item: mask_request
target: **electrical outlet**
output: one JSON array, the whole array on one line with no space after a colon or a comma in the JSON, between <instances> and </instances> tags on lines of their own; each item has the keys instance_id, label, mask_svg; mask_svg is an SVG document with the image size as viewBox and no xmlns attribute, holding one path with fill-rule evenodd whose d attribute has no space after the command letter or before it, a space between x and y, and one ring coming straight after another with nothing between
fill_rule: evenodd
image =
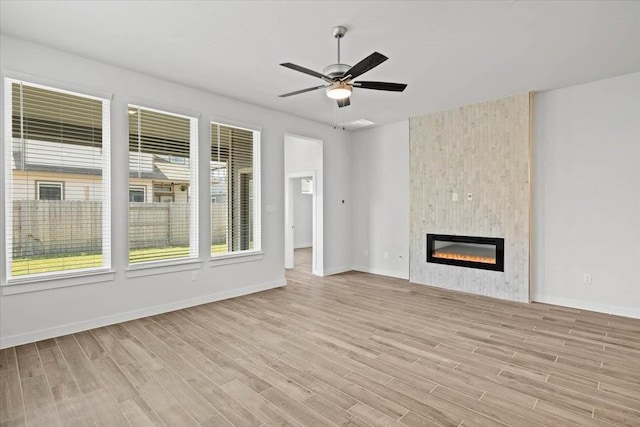
<instances>
[{"instance_id":1,"label":"electrical outlet","mask_svg":"<svg viewBox=\"0 0 640 427\"><path fill-rule=\"evenodd\" d=\"M592 282L592 278L591 274L585 273L583 275L583 280L584 284L591 284Z\"/></svg>"},{"instance_id":2,"label":"electrical outlet","mask_svg":"<svg viewBox=\"0 0 640 427\"><path fill-rule=\"evenodd\" d=\"M456 193L452 193L452 201L458 201L458 194Z\"/></svg>"},{"instance_id":3,"label":"electrical outlet","mask_svg":"<svg viewBox=\"0 0 640 427\"><path fill-rule=\"evenodd\" d=\"M472 193L468 193L467 198L468 201L472 201L473 200L473 196Z\"/></svg>"},{"instance_id":4,"label":"electrical outlet","mask_svg":"<svg viewBox=\"0 0 640 427\"><path fill-rule=\"evenodd\" d=\"M197 271L192 271L192 281L197 281L199 278L199 272Z\"/></svg>"}]
</instances>

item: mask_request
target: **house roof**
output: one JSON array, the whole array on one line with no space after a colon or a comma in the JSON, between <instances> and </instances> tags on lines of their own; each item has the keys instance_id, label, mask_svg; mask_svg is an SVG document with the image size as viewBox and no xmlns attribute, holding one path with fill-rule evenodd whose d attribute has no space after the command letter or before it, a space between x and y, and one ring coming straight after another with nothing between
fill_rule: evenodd
<instances>
[{"instance_id":1,"label":"house roof","mask_svg":"<svg viewBox=\"0 0 640 427\"><path fill-rule=\"evenodd\" d=\"M184 165L170 163L162 160L156 159L154 165L153 172L141 172L140 174L134 170L130 170L129 175L132 178L137 178L148 179L158 181L168 181L176 183L189 182L190 177L188 168ZM102 174L101 169L86 167L72 167L64 165L58 165L31 163L22 164L22 153L14 150L13 155L13 166L15 170L35 172L60 173L97 176Z\"/></svg>"}]
</instances>

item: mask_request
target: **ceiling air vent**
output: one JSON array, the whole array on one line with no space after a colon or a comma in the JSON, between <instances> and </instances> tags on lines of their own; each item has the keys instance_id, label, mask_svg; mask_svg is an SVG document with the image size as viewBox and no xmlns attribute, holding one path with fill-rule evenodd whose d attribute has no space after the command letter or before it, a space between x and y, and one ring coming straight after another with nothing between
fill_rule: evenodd
<instances>
[{"instance_id":1,"label":"ceiling air vent","mask_svg":"<svg viewBox=\"0 0 640 427\"><path fill-rule=\"evenodd\" d=\"M359 119L353 121L347 122L337 125L338 127L346 129L352 131L361 129L375 124L375 123L369 120L365 119Z\"/></svg>"}]
</instances>

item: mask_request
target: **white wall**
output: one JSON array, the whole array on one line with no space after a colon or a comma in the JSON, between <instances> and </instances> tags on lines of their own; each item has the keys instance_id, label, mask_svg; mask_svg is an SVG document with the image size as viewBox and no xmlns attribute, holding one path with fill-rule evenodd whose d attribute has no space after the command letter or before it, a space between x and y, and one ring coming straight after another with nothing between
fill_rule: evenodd
<instances>
[{"instance_id":1,"label":"white wall","mask_svg":"<svg viewBox=\"0 0 640 427\"><path fill-rule=\"evenodd\" d=\"M640 139L640 72L628 75L536 94L534 122L534 198L533 300L543 302L640 318ZM592 284L583 283L584 273L592 275Z\"/></svg>"},{"instance_id":2,"label":"white wall","mask_svg":"<svg viewBox=\"0 0 640 427\"><path fill-rule=\"evenodd\" d=\"M312 195L308 194L302 194L301 189L301 178L294 180L294 186L293 190L294 196L294 248L301 248L312 246Z\"/></svg>"},{"instance_id":3,"label":"white wall","mask_svg":"<svg viewBox=\"0 0 640 427\"><path fill-rule=\"evenodd\" d=\"M325 203L325 268L331 270L350 264L350 205L340 205L339 199L349 197L350 153L348 134L324 125L159 79L8 37L0 38L3 75L5 70L32 75L40 83L63 86L72 89L112 93L111 116L112 144L112 242L114 281L8 295L4 285L0 301L0 346L5 347L164 311L285 284L283 255L284 153L283 141L285 133L305 135L322 140L326 173L324 183L327 199ZM204 183L209 181L208 153L209 120L215 118L262 128L262 226L263 258L246 263L212 267L208 265L209 205L209 190L205 184L200 189L200 251L203 264L198 266L199 280L192 281L192 271L184 271L141 277L127 277L127 228L128 174L116 173L118 165L128 164L127 133L127 103L132 103L177 111L190 111L200 115L199 130L201 168L199 180ZM2 228L0 256L4 262L4 228ZM5 284L6 275L2 261L0 283ZM266 205L276 206L276 213L266 214ZM0 222L4 225L4 203L0 208Z\"/></svg>"},{"instance_id":4,"label":"white wall","mask_svg":"<svg viewBox=\"0 0 640 427\"><path fill-rule=\"evenodd\" d=\"M353 200L352 221L352 253L354 269L367 272L408 279L409 275L409 125L407 121L352 133L352 172L351 176Z\"/></svg>"}]
</instances>

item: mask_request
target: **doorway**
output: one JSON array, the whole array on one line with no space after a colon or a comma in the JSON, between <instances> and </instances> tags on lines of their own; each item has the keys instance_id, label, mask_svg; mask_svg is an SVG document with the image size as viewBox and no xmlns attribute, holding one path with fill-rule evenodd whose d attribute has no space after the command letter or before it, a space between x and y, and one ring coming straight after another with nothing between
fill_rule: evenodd
<instances>
[{"instance_id":1,"label":"doorway","mask_svg":"<svg viewBox=\"0 0 640 427\"><path fill-rule=\"evenodd\" d=\"M285 263L285 269L292 269L311 264L308 270L315 275L323 276L322 177L322 141L293 135L285 135ZM307 211L302 206L306 202Z\"/></svg>"},{"instance_id":2,"label":"doorway","mask_svg":"<svg viewBox=\"0 0 640 427\"><path fill-rule=\"evenodd\" d=\"M314 249L317 244L313 243L317 240L315 226L315 205L316 207L315 188L316 175L315 171L304 171L302 172L287 174L288 188L287 226L289 233L287 240L292 242L293 250L292 264L285 268L293 268L312 273L314 272Z\"/></svg>"}]
</instances>

